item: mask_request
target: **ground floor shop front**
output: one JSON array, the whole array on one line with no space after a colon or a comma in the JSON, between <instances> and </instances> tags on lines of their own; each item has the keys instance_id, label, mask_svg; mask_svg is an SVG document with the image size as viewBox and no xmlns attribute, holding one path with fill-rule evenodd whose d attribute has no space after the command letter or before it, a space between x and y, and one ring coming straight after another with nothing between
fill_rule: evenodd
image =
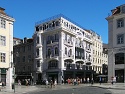
<instances>
[{"instance_id":1,"label":"ground floor shop front","mask_svg":"<svg viewBox=\"0 0 125 94\"><path fill-rule=\"evenodd\" d=\"M32 73L29 73L24 72L20 73L16 73L16 77L15 82L18 83L20 81L22 85L25 85L26 84L26 80L28 80L30 85L33 83L33 78Z\"/></svg>"},{"instance_id":2,"label":"ground floor shop front","mask_svg":"<svg viewBox=\"0 0 125 94\"><path fill-rule=\"evenodd\" d=\"M0 82L4 83L5 86L6 84L6 79L7 75L6 72L7 68L0 68Z\"/></svg>"},{"instance_id":3,"label":"ground floor shop front","mask_svg":"<svg viewBox=\"0 0 125 94\"><path fill-rule=\"evenodd\" d=\"M118 69L120 70L115 70L115 72L116 82L124 82L125 73L123 72L125 72L124 69Z\"/></svg>"},{"instance_id":4,"label":"ground floor shop front","mask_svg":"<svg viewBox=\"0 0 125 94\"><path fill-rule=\"evenodd\" d=\"M56 79L57 83L63 83L61 82L67 83L67 79L74 79L78 78L83 80L81 81L87 82L87 79L88 77L90 82L91 80L94 76L94 72L91 70L79 70L75 69L71 70L72 69L68 70L64 70L52 71L49 70L45 72L46 76L45 80L46 78L49 82L51 80L55 81Z\"/></svg>"}]
</instances>

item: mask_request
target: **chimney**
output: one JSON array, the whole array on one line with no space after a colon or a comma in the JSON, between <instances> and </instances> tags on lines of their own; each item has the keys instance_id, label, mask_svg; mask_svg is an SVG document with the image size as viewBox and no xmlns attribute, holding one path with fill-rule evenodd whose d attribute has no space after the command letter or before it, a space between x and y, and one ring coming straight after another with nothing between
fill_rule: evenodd
<instances>
[{"instance_id":1,"label":"chimney","mask_svg":"<svg viewBox=\"0 0 125 94\"><path fill-rule=\"evenodd\" d=\"M6 13L4 11L5 9L1 7L0 8L0 13L6 15Z\"/></svg>"},{"instance_id":2,"label":"chimney","mask_svg":"<svg viewBox=\"0 0 125 94\"><path fill-rule=\"evenodd\" d=\"M24 38L24 43L27 43L27 37Z\"/></svg>"}]
</instances>

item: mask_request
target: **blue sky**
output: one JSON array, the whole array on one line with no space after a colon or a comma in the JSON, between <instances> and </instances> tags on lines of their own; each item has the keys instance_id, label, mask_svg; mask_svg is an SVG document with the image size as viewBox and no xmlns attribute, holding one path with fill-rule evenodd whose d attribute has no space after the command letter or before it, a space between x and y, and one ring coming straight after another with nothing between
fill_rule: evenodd
<instances>
[{"instance_id":1,"label":"blue sky","mask_svg":"<svg viewBox=\"0 0 125 94\"><path fill-rule=\"evenodd\" d=\"M14 36L19 38L23 38L26 37L31 38L34 32L35 28L35 23L39 21L61 13L62 14L74 21L82 26L87 29L91 29L98 33L101 36L104 43L108 43L108 25L106 20L104 19L107 17L111 10L120 5L125 4L125 0L0 0L0 7L2 7L6 9L5 11L8 15L12 16L16 20L14 24Z\"/></svg>"}]
</instances>

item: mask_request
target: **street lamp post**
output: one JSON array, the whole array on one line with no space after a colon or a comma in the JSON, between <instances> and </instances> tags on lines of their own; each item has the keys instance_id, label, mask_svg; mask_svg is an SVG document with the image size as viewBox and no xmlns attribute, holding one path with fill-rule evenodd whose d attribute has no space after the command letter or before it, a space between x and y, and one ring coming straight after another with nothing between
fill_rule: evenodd
<instances>
[{"instance_id":1,"label":"street lamp post","mask_svg":"<svg viewBox=\"0 0 125 94\"><path fill-rule=\"evenodd\" d=\"M124 54L124 86L125 84L125 52Z\"/></svg>"},{"instance_id":2,"label":"street lamp post","mask_svg":"<svg viewBox=\"0 0 125 94\"><path fill-rule=\"evenodd\" d=\"M12 66L13 70L13 80L12 89L14 89L14 94L15 92L15 80L16 76L15 71L15 62L13 62L11 66ZM19 56L18 52L15 53L11 52L11 56L13 54L14 56L14 53L17 58Z\"/></svg>"},{"instance_id":3,"label":"street lamp post","mask_svg":"<svg viewBox=\"0 0 125 94\"><path fill-rule=\"evenodd\" d=\"M113 58L112 67L112 78L111 79L113 84L114 71L115 71L114 66L114 52L112 48L112 60Z\"/></svg>"}]
</instances>

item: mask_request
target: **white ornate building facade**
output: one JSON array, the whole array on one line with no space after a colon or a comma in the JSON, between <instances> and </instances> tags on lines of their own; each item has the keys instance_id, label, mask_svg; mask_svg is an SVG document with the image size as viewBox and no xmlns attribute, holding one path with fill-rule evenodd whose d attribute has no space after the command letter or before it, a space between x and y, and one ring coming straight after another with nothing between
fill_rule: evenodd
<instances>
[{"instance_id":1,"label":"white ornate building facade","mask_svg":"<svg viewBox=\"0 0 125 94\"><path fill-rule=\"evenodd\" d=\"M35 79L37 79L41 78L41 74L43 79L49 79L47 80L53 79L51 80L57 79L58 83L62 83L61 82L63 78L66 82L66 79L70 78L74 78L78 77L81 78L85 78L89 77L91 80L92 76L92 58L93 60L92 53L92 32L83 28L63 15L59 15L55 16L40 22L36 24L35 28L35 32L33 36L34 40L34 56L35 60L34 64L34 70L38 71L37 72L37 74L34 74Z\"/></svg>"}]
</instances>

